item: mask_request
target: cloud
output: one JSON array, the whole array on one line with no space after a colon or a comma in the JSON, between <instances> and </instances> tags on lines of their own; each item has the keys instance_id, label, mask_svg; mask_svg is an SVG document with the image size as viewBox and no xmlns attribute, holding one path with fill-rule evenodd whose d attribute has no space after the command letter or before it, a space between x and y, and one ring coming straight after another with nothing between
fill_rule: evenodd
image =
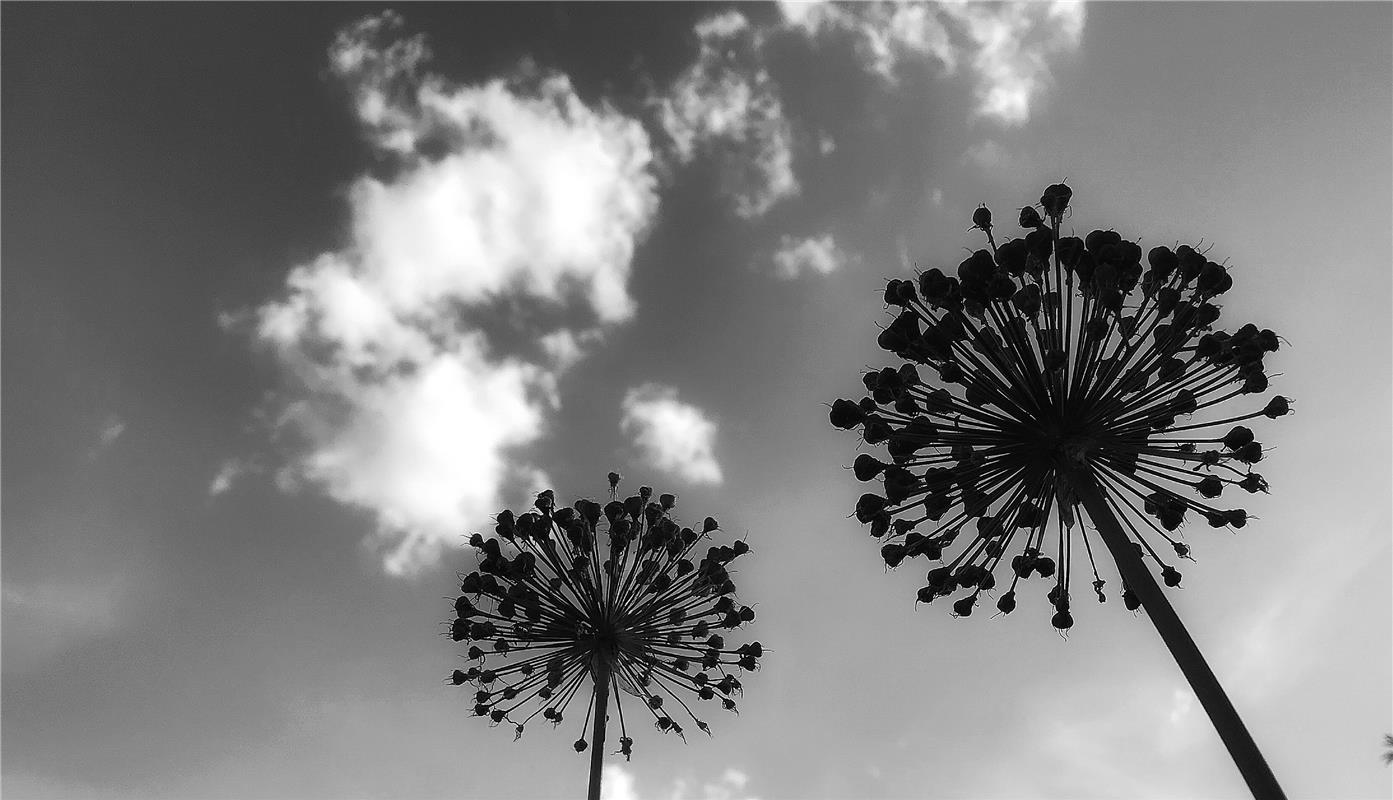
<instances>
[{"instance_id":1,"label":"cloud","mask_svg":"<svg viewBox=\"0 0 1393 800\"><path fill-rule=\"evenodd\" d=\"M330 68L353 92L358 120L382 148L408 153L415 146L411 131L416 122L412 107L416 85L420 83L418 68L430 59L431 54L423 35L407 37L398 35L404 21L396 12L388 10L374 17L366 17L340 29L330 50Z\"/></svg>"},{"instance_id":2,"label":"cloud","mask_svg":"<svg viewBox=\"0 0 1393 800\"><path fill-rule=\"evenodd\" d=\"M112 444L126 430L126 423L113 415L105 422L99 436L99 447L104 448Z\"/></svg>"},{"instance_id":3,"label":"cloud","mask_svg":"<svg viewBox=\"0 0 1393 800\"><path fill-rule=\"evenodd\" d=\"M603 768L601 788L601 800L639 800L639 796L635 788L635 778L628 772L620 767L613 765L608 765Z\"/></svg>"},{"instance_id":4,"label":"cloud","mask_svg":"<svg viewBox=\"0 0 1393 800\"><path fill-rule=\"evenodd\" d=\"M865 68L893 83L903 62L932 60L950 75L967 63L975 77L976 113L1008 126L1028 122L1032 101L1051 83L1050 58L1078 49L1085 20L1084 3L1059 0L1046 3L871 3L839 4L808 2L780 2L786 27L812 37L835 31L849 36Z\"/></svg>"},{"instance_id":5,"label":"cloud","mask_svg":"<svg viewBox=\"0 0 1393 800\"><path fill-rule=\"evenodd\" d=\"M780 2L781 18L772 24L753 24L737 9L704 18L693 28L699 44L698 57L654 102L658 124L669 140L669 155L678 165L690 164L701 152L711 152L720 164L722 189L733 198L735 214L748 220L764 215L776 204L801 192L794 168L794 127L785 114L779 86L767 70L767 47L775 36L794 33L815 41L847 38L863 68L893 87L906 64L933 63L950 75L966 65L975 78L976 114L1007 125L1020 125L1028 120L1032 102L1051 82L1050 59L1079 47L1085 16L1083 3L1066 2L998 4L974 3L860 3ZM824 157L835 149L835 141L821 133L813 144ZM415 57L416 50L407 48L403 57Z\"/></svg>"},{"instance_id":6,"label":"cloud","mask_svg":"<svg viewBox=\"0 0 1393 800\"><path fill-rule=\"evenodd\" d=\"M569 329L560 329L544 335L539 340L540 347L550 360L551 365L557 372L563 372L578 363L585 355L584 345L599 339L599 331L588 331L578 335Z\"/></svg>"},{"instance_id":7,"label":"cloud","mask_svg":"<svg viewBox=\"0 0 1393 800\"><path fill-rule=\"evenodd\" d=\"M700 409L677 400L677 389L650 383L628 390L622 402L621 430L633 439L643 459L656 468L668 471L691 483L719 484L723 480L722 471L713 454L713 448L717 427Z\"/></svg>"},{"instance_id":8,"label":"cloud","mask_svg":"<svg viewBox=\"0 0 1393 800\"><path fill-rule=\"evenodd\" d=\"M969 146L962 156L962 160L966 163L970 163L982 170L987 172L1000 171L1004 172L1008 169L1012 162L1011 154L996 140L988 138Z\"/></svg>"},{"instance_id":9,"label":"cloud","mask_svg":"<svg viewBox=\"0 0 1393 800\"><path fill-rule=\"evenodd\" d=\"M697 59L675 80L666 95L656 100L659 122L672 143L673 152L681 165L691 162L703 148L714 150L721 164L723 189L734 198L736 215L748 219L761 216L779 201L798 193L800 187L793 171L793 133L784 113L778 88L763 65L763 35L739 11L729 11L702 20L695 27L700 49Z\"/></svg>"},{"instance_id":10,"label":"cloud","mask_svg":"<svg viewBox=\"0 0 1393 800\"><path fill-rule=\"evenodd\" d=\"M104 420L98 433L98 440L87 452L87 461L94 461L106 450L113 445L126 429L127 425L118 415L112 414Z\"/></svg>"},{"instance_id":11,"label":"cloud","mask_svg":"<svg viewBox=\"0 0 1393 800\"><path fill-rule=\"evenodd\" d=\"M1083 3L1057 1L1048 3L948 4L942 7L968 34L976 51L971 63L978 77L976 92L979 114L1010 125L1021 125L1029 119L1031 99L1050 83L1051 74L1047 60L1053 55L1077 49L1081 41L1085 12Z\"/></svg>"},{"instance_id":12,"label":"cloud","mask_svg":"<svg viewBox=\"0 0 1393 800\"><path fill-rule=\"evenodd\" d=\"M222 462L209 485L208 492L211 497L217 497L229 491L239 479L250 472L254 471L246 462L233 458Z\"/></svg>"},{"instance_id":13,"label":"cloud","mask_svg":"<svg viewBox=\"0 0 1393 800\"><path fill-rule=\"evenodd\" d=\"M758 800L752 795L747 795L744 790L748 783L748 776L740 770L728 767L716 780L704 782L692 793L687 781L680 778L673 781L666 791L641 795L636 788L637 782L632 774L618 765L607 765L603 771L601 800Z\"/></svg>"},{"instance_id":14,"label":"cloud","mask_svg":"<svg viewBox=\"0 0 1393 800\"><path fill-rule=\"evenodd\" d=\"M839 268L846 260L846 254L841 251L830 234L825 234L819 237L811 237L799 239L789 236L782 237L779 248L773 256L775 275L781 279L790 280L807 273L828 274Z\"/></svg>"},{"instance_id":15,"label":"cloud","mask_svg":"<svg viewBox=\"0 0 1393 800\"><path fill-rule=\"evenodd\" d=\"M286 379L269 424L287 456L277 482L284 488L308 487L373 515L388 572L406 574L436 560L463 533L486 524L506 491L546 479L520 452L543 436L550 413L558 406L557 376L585 355L582 344L595 340L597 330L629 320L636 310L627 288L634 248L652 221L658 203L647 135L639 124L604 105L586 106L563 74L524 74L463 87L422 71L430 56L423 38L400 36L401 18L389 11L344 28L329 49L331 72L348 88L364 134L390 169L355 179L348 193L350 225L346 245L291 269L282 293L250 314L252 336L275 357ZM577 333L562 323L577 316L591 319L589 332Z\"/></svg>"},{"instance_id":16,"label":"cloud","mask_svg":"<svg viewBox=\"0 0 1393 800\"><path fill-rule=\"evenodd\" d=\"M779 2L786 27L813 38L828 34L851 35L853 46L863 66L886 81L896 82L898 68L903 60L932 58L948 71L955 69L958 55L950 40L948 30L936 12L937 4L917 3L874 3L838 4L823 2L794 2Z\"/></svg>"}]
</instances>

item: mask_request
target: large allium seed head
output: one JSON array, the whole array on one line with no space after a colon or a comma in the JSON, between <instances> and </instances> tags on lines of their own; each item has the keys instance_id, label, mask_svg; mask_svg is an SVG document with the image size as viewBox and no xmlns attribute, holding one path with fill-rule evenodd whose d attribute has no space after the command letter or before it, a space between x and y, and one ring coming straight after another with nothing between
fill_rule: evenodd
<instances>
[{"instance_id":1,"label":"large allium seed head","mask_svg":"<svg viewBox=\"0 0 1393 800\"><path fill-rule=\"evenodd\" d=\"M1036 206L1023 207L1018 218L1026 236L997 243L985 205L972 212L973 228L985 233L990 249L975 250L951 272L930 268L913 280L893 279L885 294L894 316L877 343L903 363L864 373L865 398L833 402L830 418L835 427L860 430L867 445L885 445L889 460L863 452L852 465L856 479L881 485L857 499L854 514L879 541L881 559L892 569L918 556L945 563L930 570L918 601L962 593L951 605L955 616L970 616L982 592L995 592L999 573L1008 579L994 605L1003 613L1015 611L1019 581L1049 579L1053 626L1064 632L1075 623L1067 600L1076 560L1087 558L1093 595L1103 602L1105 584L1094 559L1099 537L1071 481L1082 473L1100 488L1128 538L1169 587L1180 586L1180 575L1167 557L1190 558L1190 546L1175 538L1195 519L1213 528L1243 528L1247 512L1213 505L1234 485L1248 493L1266 492L1269 484L1251 468L1269 454L1245 422L1289 414L1290 399L1274 396L1259 410L1224 411L1229 400L1268 391L1265 358L1281 345L1277 333L1248 323L1229 333L1216 327L1222 314L1220 298L1234 286L1231 271L1190 245L1144 249L1115 230L1094 230L1081 237L1061 235L1062 222L1071 212L1072 189L1062 183L1047 187ZM1124 607L1138 608L1137 597L1123 584Z\"/></svg>"}]
</instances>

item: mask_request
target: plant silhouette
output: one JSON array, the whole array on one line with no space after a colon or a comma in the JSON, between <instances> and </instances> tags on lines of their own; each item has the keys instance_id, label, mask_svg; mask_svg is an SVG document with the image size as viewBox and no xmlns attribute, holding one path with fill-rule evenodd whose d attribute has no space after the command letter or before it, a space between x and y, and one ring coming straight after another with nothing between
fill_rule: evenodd
<instances>
[{"instance_id":1,"label":"plant silhouette","mask_svg":"<svg viewBox=\"0 0 1393 800\"><path fill-rule=\"evenodd\" d=\"M1094 558L1099 539L1116 566L1126 609L1144 608L1203 704L1255 797L1283 797L1266 762L1146 564L1154 563L1166 587L1179 587L1181 575L1165 554L1189 559L1190 547L1179 539L1185 519L1198 517L1214 528L1243 528L1247 512L1212 505L1226 491L1267 492L1267 482L1251 468L1265 453L1244 421L1287 415L1291 401L1277 395L1259 409L1215 419L1225 401L1267 391L1264 357L1280 348L1278 335L1248 323L1230 334L1214 328L1221 314L1217 299L1233 286L1227 269L1192 246L1142 248L1113 231L1095 230L1083 238L1060 235L1073 191L1057 183L1018 215L1026 236L997 244L990 210L980 206L971 219L988 243L961 263L956 278L932 268L914 280L890 280L883 299L898 312L877 343L907 363L864 374L868 398L835 401L830 422L842 430L860 427L866 444L888 446L888 461L863 453L853 463L858 480L882 480L883 494L862 494L854 513L882 543L881 556L890 568L916 556L944 563L930 570L918 601L961 594L951 605L955 616L970 617L982 593L1001 588L995 607L1005 615L1017 608L1017 586L1035 576L1050 581L1051 624L1063 631L1072 627L1075 572L1086 558L1091 594L1103 603L1107 582Z\"/></svg>"},{"instance_id":2,"label":"plant silhouette","mask_svg":"<svg viewBox=\"0 0 1393 800\"><path fill-rule=\"evenodd\" d=\"M753 608L738 604L729 564L750 550L745 542L709 547L699 559L695 555L719 525L708 516L699 531L680 526L671 515L676 497L664 493L655 500L649 486L621 501L615 497L620 475L609 473L609 503L580 499L570 507L556 507L552 490L541 492L531 510L516 516L506 509L496 517L496 539L474 534L469 542L480 554L478 570L459 577L463 594L456 599L449 635L456 642L472 642L465 655L472 665L452 672L450 684L475 686L473 713L495 724L510 723L518 739L535 716L559 727L572 700L588 695L584 728L591 727L590 742L582 735L573 745L577 752L592 750L588 797L598 800L611 697L620 723L619 753L629 758L634 743L626 727L619 689L635 697L660 731L684 737L683 718L710 735L710 726L693 712L694 702L719 700L725 710L737 712L734 696L744 693L737 673L757 669L764 650L758 641L733 647L719 631L738 629L755 618Z\"/></svg>"}]
</instances>

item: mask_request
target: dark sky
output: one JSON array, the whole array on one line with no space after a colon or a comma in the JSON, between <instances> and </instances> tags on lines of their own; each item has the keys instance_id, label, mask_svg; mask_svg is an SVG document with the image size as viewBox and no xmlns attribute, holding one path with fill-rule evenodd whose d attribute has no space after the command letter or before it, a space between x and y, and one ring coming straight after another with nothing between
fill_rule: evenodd
<instances>
[{"instance_id":1,"label":"dark sky","mask_svg":"<svg viewBox=\"0 0 1393 800\"><path fill-rule=\"evenodd\" d=\"M351 27L384 11L376 4L29 4L0 10L3 202L3 790L8 798L572 797L586 767L565 730L512 737L468 716L463 697L439 684L459 660L441 631L456 571L473 568L460 538L540 484L568 497L600 494L608 470L677 494L684 518L713 516L755 548L741 578L771 657L747 681L742 713L686 746L649 731L608 782L614 797L1243 797L1243 785L1150 625L1113 603L1085 611L1066 641L1051 628L1043 599L1013 618L961 620L913 602L919 576L886 572L852 510L857 437L829 429L826 403L861 392L860 372L888 362L875 345L884 279L962 260L973 207L987 202L1004 226L1049 183L1068 178L1079 231L1113 227L1144 244L1204 239L1236 278L1224 315L1275 329L1289 341L1269 369L1298 412L1261 428L1273 491L1250 504L1257 519L1239 534L1192 531L1196 559L1174 601L1292 797L1388 797L1377 743L1390 726L1390 353L1393 12L1387 4L1153 4L812 8L678 4L408 4L377 39ZM413 376L363 379L395 356L417 364ZM412 61L388 46L421 35L432 56ZM366 66L333 68L335 39ZM401 153L435 136L440 152L411 161Z\"/></svg>"}]
</instances>

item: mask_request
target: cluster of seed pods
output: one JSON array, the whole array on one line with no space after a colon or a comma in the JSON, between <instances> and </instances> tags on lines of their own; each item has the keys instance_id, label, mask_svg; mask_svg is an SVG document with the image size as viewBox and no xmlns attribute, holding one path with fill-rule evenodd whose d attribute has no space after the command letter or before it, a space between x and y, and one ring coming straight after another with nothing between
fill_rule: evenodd
<instances>
[{"instance_id":1,"label":"cluster of seed pods","mask_svg":"<svg viewBox=\"0 0 1393 800\"><path fill-rule=\"evenodd\" d=\"M467 643L468 668L453 670L450 683L475 687L473 713L496 724L510 723L519 738L534 717L560 726L570 705L578 696L587 701L587 727L596 692L595 676L606 674L620 725L619 752L628 757L633 750L618 689L636 698L659 730L683 736L685 719L709 735L711 727L693 713L698 701L718 701L727 711L737 711L734 697L743 693L739 672L757 669L764 650L758 641L734 646L725 637L754 619L754 609L738 603L730 564L750 550L744 540L721 546L709 545L718 523L708 516L699 531L680 526L671 515L676 498L664 493L655 500L649 486L621 501L614 496L620 476L610 472L610 501L604 504L581 498L570 507L556 507L553 491L541 492L532 510L516 515L506 509L496 517L495 539L475 534L469 543L480 552L479 570L460 576L462 593L456 600L449 635L454 641ZM584 736L575 742L577 752L587 748Z\"/></svg>"},{"instance_id":2,"label":"cluster of seed pods","mask_svg":"<svg viewBox=\"0 0 1393 800\"><path fill-rule=\"evenodd\" d=\"M1213 505L1228 487L1265 493L1268 483L1253 469L1265 452L1243 421L1287 415L1290 400L1276 395L1258 409L1224 417L1216 412L1224 402L1268 391L1264 357L1281 345L1276 333L1247 324L1230 333L1217 329L1220 296L1233 285L1228 270L1189 245L1143 249L1112 230L1095 230L1082 238L1060 235L1072 191L1057 183L1018 216L1026 235L997 244L990 210L978 207L972 218L990 248L975 251L959 265L956 278L933 268L910 280L890 280L883 297L896 316L879 334L878 345L905 363L865 373L866 398L835 401L829 414L834 427L860 430L867 445L885 445L889 458L861 454L852 466L859 481L881 480L883 492L862 494L854 513L882 543L881 554L890 568L919 555L943 564L928 571L919 601L962 593L952 605L955 614L968 617L984 592L998 593L998 571L1009 576L995 603L1003 614L1015 610L1017 583L1033 576L1053 580L1047 595L1057 629L1073 626L1070 602L1075 547L1081 542L1091 569L1091 586L1099 602L1106 600L1084 512L1071 477L1083 473L1096 483L1135 548L1158 566L1165 585L1178 586L1182 576L1161 554L1189 557L1189 546L1177 538L1186 521L1197 517L1215 528L1242 528L1247 512ZM1123 585L1123 604L1135 610L1139 600Z\"/></svg>"}]
</instances>

